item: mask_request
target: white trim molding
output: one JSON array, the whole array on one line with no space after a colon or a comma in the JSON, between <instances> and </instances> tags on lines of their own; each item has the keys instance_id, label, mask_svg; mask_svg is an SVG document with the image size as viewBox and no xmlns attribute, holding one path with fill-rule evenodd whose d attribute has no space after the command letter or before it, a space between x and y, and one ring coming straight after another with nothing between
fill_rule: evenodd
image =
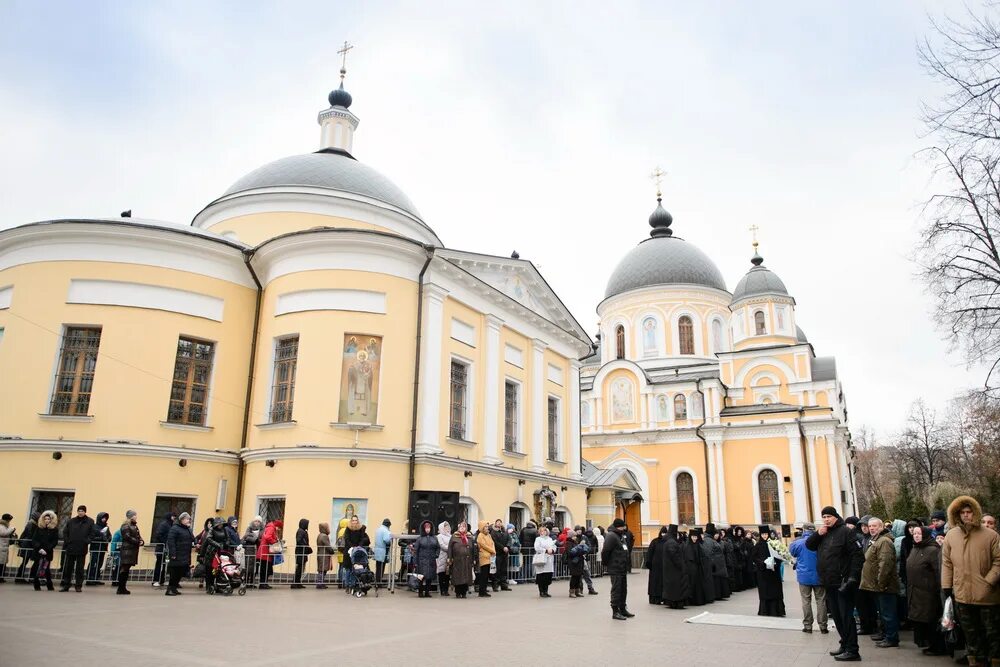
<instances>
[{"instance_id":1,"label":"white trim molding","mask_svg":"<svg viewBox=\"0 0 1000 667\"><path fill-rule=\"evenodd\" d=\"M213 296L169 287L130 282L105 280L71 279L66 300L66 304L104 305L128 307L163 311L192 316L220 322L223 320L224 300Z\"/></svg>"},{"instance_id":2,"label":"white trim molding","mask_svg":"<svg viewBox=\"0 0 1000 667\"><path fill-rule=\"evenodd\" d=\"M183 459L236 465L239 461L240 455L236 451L208 450L176 446L90 441L26 439L0 439L0 453L7 451L20 451L46 453L58 451L63 452L98 454L116 456L124 455L176 459Z\"/></svg>"},{"instance_id":3,"label":"white trim molding","mask_svg":"<svg viewBox=\"0 0 1000 667\"><path fill-rule=\"evenodd\" d=\"M315 311L345 311L383 314L387 313L386 296L385 292L351 289L309 289L280 294L276 300L274 315L279 316L292 313Z\"/></svg>"},{"instance_id":4,"label":"white trim molding","mask_svg":"<svg viewBox=\"0 0 1000 667\"><path fill-rule=\"evenodd\" d=\"M8 285L0 288L0 310L2 310L10 308L12 301L13 289L14 289L13 285Z\"/></svg>"}]
</instances>

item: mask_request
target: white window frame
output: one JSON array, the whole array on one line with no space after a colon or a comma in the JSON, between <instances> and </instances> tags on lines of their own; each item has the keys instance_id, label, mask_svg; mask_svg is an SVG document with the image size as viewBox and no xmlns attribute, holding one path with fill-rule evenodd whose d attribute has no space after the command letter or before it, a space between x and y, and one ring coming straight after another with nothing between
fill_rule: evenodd
<instances>
[{"instance_id":1,"label":"white window frame","mask_svg":"<svg viewBox=\"0 0 1000 667\"><path fill-rule=\"evenodd\" d=\"M546 417L546 456L547 460L559 463L565 463L565 456L564 438L565 430L562 423L564 416L562 397L556 394L548 393L545 404L546 408L545 419ZM556 404L556 428L557 428L555 440L557 458L553 459L548 457L549 451L549 422L548 413L550 400L555 400Z\"/></svg>"},{"instance_id":2,"label":"white window frame","mask_svg":"<svg viewBox=\"0 0 1000 667\"><path fill-rule=\"evenodd\" d=\"M509 376L504 376L504 383L503 404L504 408L502 452L509 454L524 454L524 431L525 427L524 422L524 383L516 378ZM516 411L517 424L515 436L516 437L515 448L512 450L507 448L506 441L506 384L509 383L515 385L517 389L517 400Z\"/></svg>"},{"instance_id":3,"label":"white window frame","mask_svg":"<svg viewBox=\"0 0 1000 667\"><path fill-rule=\"evenodd\" d=\"M475 391L475 364L472 359L454 353L449 356L448 375L448 403L447 407L448 423L448 436L451 436L451 364L456 362L466 366L465 415L465 431L461 439L470 443L473 439L472 434L475 433L475 426L473 422L474 412L472 408Z\"/></svg>"}]
</instances>

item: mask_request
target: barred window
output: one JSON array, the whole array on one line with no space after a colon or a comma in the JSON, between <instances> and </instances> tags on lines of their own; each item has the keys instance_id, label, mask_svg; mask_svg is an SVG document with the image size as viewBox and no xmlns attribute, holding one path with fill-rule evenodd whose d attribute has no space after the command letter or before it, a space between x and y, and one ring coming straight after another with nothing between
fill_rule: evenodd
<instances>
[{"instance_id":1,"label":"barred window","mask_svg":"<svg viewBox=\"0 0 1000 667\"><path fill-rule=\"evenodd\" d=\"M87 415L89 408L101 336L101 328L77 327L65 327L49 413L55 415Z\"/></svg>"},{"instance_id":2,"label":"barred window","mask_svg":"<svg viewBox=\"0 0 1000 667\"><path fill-rule=\"evenodd\" d=\"M30 514L52 511L57 515L59 535L62 535L64 529L73 515L74 507L75 492L71 490L65 491L32 491Z\"/></svg>"},{"instance_id":3,"label":"barred window","mask_svg":"<svg viewBox=\"0 0 1000 667\"><path fill-rule=\"evenodd\" d=\"M214 343L181 337L178 342L167 420L172 423L204 426L207 414L207 401L214 355Z\"/></svg>"},{"instance_id":4,"label":"barred window","mask_svg":"<svg viewBox=\"0 0 1000 667\"><path fill-rule=\"evenodd\" d=\"M679 338L680 354L685 355L691 355L695 354L693 323L690 317L685 315L679 318L678 323L678 332Z\"/></svg>"},{"instance_id":5,"label":"barred window","mask_svg":"<svg viewBox=\"0 0 1000 667\"><path fill-rule=\"evenodd\" d=\"M519 452L518 424L519 398L519 386L516 382L505 381L505 418L504 449L509 452Z\"/></svg>"},{"instance_id":6,"label":"barred window","mask_svg":"<svg viewBox=\"0 0 1000 667\"><path fill-rule=\"evenodd\" d=\"M693 479L692 475L686 472L682 472L676 476L676 484L678 516L678 522L682 524L694 525L696 523L695 510L695 503Z\"/></svg>"},{"instance_id":7,"label":"barred window","mask_svg":"<svg viewBox=\"0 0 1000 667\"><path fill-rule=\"evenodd\" d=\"M560 461L559 432L559 398L549 397L547 402L548 410L547 416L548 420L548 459L552 461Z\"/></svg>"},{"instance_id":8,"label":"barred window","mask_svg":"<svg viewBox=\"0 0 1000 667\"><path fill-rule=\"evenodd\" d=\"M297 364L297 353L299 338L298 335L278 340L276 344L273 375L272 400L270 416L270 422L275 423L292 421L295 383Z\"/></svg>"},{"instance_id":9,"label":"barred window","mask_svg":"<svg viewBox=\"0 0 1000 667\"><path fill-rule=\"evenodd\" d=\"M758 475L758 486L761 515L761 522L765 524L769 524L773 525L781 523L780 512L779 488L777 475L772 469L763 469Z\"/></svg>"},{"instance_id":10,"label":"barred window","mask_svg":"<svg viewBox=\"0 0 1000 667\"><path fill-rule=\"evenodd\" d=\"M468 399L468 365L458 361L452 360L451 367L450 413L449 437L462 440L468 440L467 425Z\"/></svg>"}]
</instances>

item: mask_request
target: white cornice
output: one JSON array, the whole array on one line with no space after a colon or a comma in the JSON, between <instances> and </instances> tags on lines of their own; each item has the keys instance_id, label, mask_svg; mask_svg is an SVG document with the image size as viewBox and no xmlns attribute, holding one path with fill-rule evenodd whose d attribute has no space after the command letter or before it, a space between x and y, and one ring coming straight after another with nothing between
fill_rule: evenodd
<instances>
[{"instance_id":1,"label":"white cornice","mask_svg":"<svg viewBox=\"0 0 1000 667\"><path fill-rule=\"evenodd\" d=\"M300 186L284 186L255 189L231 194L215 200L196 215L192 222L193 226L206 229L236 217L265 213L284 213L293 212L322 215L359 221L375 225L431 245L442 246L440 239L421 219L402 209L379 200L351 193L323 188Z\"/></svg>"},{"instance_id":2,"label":"white cornice","mask_svg":"<svg viewBox=\"0 0 1000 667\"><path fill-rule=\"evenodd\" d=\"M252 262L264 287L280 276L314 270L349 270L382 273L416 282L427 254L419 243L406 238L385 233L361 230L329 229L325 230L312 230L288 234L263 243L255 251Z\"/></svg>"},{"instance_id":3,"label":"white cornice","mask_svg":"<svg viewBox=\"0 0 1000 667\"><path fill-rule=\"evenodd\" d=\"M729 292L714 288L689 284L682 285L656 285L628 291L605 299L598 304L597 312L602 321L615 312L634 307L663 306L675 306L679 303L701 302L708 306L717 307L726 312L732 298Z\"/></svg>"},{"instance_id":4,"label":"white cornice","mask_svg":"<svg viewBox=\"0 0 1000 667\"><path fill-rule=\"evenodd\" d=\"M53 452L57 451L109 455L143 456L156 458L183 459L221 463L238 464L239 456L236 451L208 450L182 447L124 443L110 443L84 441L27 439L0 439L0 451Z\"/></svg>"},{"instance_id":5,"label":"white cornice","mask_svg":"<svg viewBox=\"0 0 1000 667\"><path fill-rule=\"evenodd\" d=\"M725 361L759 356L763 357L778 354L784 354L794 352L800 349L812 352L812 346L808 343L796 343L787 345L777 344L773 344L762 347L752 348L736 351L718 353L719 361Z\"/></svg>"},{"instance_id":6,"label":"white cornice","mask_svg":"<svg viewBox=\"0 0 1000 667\"><path fill-rule=\"evenodd\" d=\"M199 231L188 232L146 224L116 223L112 221L67 221L28 225L0 232L0 270L29 263L64 261L105 262L155 266L219 279L248 287L255 287L244 264L242 250L219 239L210 238Z\"/></svg>"}]
</instances>

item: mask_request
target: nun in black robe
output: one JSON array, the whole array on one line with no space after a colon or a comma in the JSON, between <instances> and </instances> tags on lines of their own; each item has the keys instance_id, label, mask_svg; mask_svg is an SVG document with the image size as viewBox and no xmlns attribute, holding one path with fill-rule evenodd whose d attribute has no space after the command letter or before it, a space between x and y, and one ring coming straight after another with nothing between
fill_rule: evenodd
<instances>
[{"instance_id":1,"label":"nun in black robe","mask_svg":"<svg viewBox=\"0 0 1000 667\"><path fill-rule=\"evenodd\" d=\"M700 606L714 601L714 593L710 596L706 594L703 574L701 549L693 528L687 532L687 538L681 544L686 576L689 584L688 604L692 606Z\"/></svg>"},{"instance_id":2,"label":"nun in black robe","mask_svg":"<svg viewBox=\"0 0 1000 667\"><path fill-rule=\"evenodd\" d=\"M658 605L662 603L663 579L663 565L662 561L664 542L669 539L667 527L661 527L659 535L648 544L645 556L643 567L649 571L647 590L650 605Z\"/></svg>"},{"instance_id":3,"label":"nun in black robe","mask_svg":"<svg viewBox=\"0 0 1000 667\"><path fill-rule=\"evenodd\" d=\"M661 597L663 603L673 609L684 609L686 601L690 595L690 584L684 556L683 543L678 539L677 525L671 525L668 529L668 535L662 538L659 549L662 566L662 590Z\"/></svg>"},{"instance_id":4,"label":"nun in black robe","mask_svg":"<svg viewBox=\"0 0 1000 667\"><path fill-rule=\"evenodd\" d=\"M714 574L714 565L713 561L715 542L711 541L711 537L706 537L702 529L699 528L694 530L698 543L702 557L702 573L706 595L710 603L718 599Z\"/></svg>"},{"instance_id":5,"label":"nun in black robe","mask_svg":"<svg viewBox=\"0 0 1000 667\"><path fill-rule=\"evenodd\" d=\"M728 581L730 592L736 592L742 590L742 580L741 569L737 563L737 551L734 540L732 528L727 528L724 533L720 542L723 546L725 559L727 566Z\"/></svg>"},{"instance_id":6,"label":"nun in black robe","mask_svg":"<svg viewBox=\"0 0 1000 667\"><path fill-rule=\"evenodd\" d=\"M736 539L736 547L740 554L740 563L742 567L741 576L744 590L754 588L756 584L755 572L751 553L753 547L753 543L743 527L737 525L734 529L734 536Z\"/></svg>"},{"instance_id":7,"label":"nun in black robe","mask_svg":"<svg viewBox=\"0 0 1000 667\"><path fill-rule=\"evenodd\" d=\"M771 536L770 528L763 525L759 527L760 541L754 546L752 554L757 576L757 586L759 598L759 606L758 615L784 617L785 613L782 584L780 576L780 561L776 556L771 562L770 567L766 561L773 555L766 542Z\"/></svg>"}]
</instances>

